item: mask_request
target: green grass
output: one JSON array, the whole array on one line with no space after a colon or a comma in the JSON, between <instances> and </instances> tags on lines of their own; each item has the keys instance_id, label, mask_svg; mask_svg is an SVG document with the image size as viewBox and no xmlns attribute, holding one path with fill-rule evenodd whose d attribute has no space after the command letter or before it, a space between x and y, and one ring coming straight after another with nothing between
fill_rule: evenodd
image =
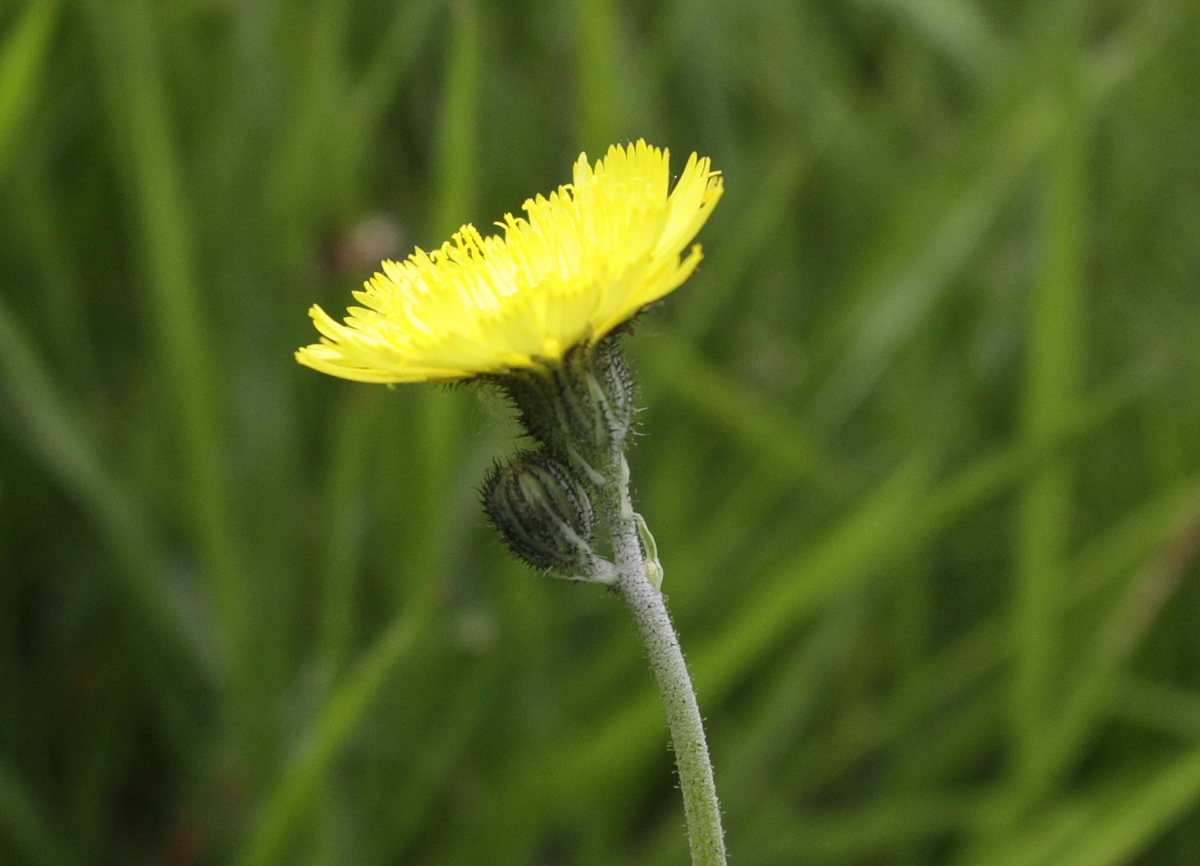
<instances>
[{"instance_id":1,"label":"green grass","mask_svg":"<svg viewBox=\"0 0 1200 866\"><path fill-rule=\"evenodd\" d=\"M940 0L504 3L487 0L254 1L26 0L0 6L0 850L4 864L79 864L684 864L688 855L661 710L630 624L608 593L544 579L509 560L486 526L475 493L490 460L511 447L512 426L495 397L433 386L375 387L328 379L293 363L291 351L314 338L306 307L341 308L382 257L436 244L466 220L482 226L567 179L576 154L634 138L713 157L728 191L702 236L706 259L692 281L645 315L628 344L645 406L632 459L636 502L657 536L670 603L700 692L735 864L1102 866L1200 863L1200 21L1188 0L1093 4Z\"/></svg>"}]
</instances>

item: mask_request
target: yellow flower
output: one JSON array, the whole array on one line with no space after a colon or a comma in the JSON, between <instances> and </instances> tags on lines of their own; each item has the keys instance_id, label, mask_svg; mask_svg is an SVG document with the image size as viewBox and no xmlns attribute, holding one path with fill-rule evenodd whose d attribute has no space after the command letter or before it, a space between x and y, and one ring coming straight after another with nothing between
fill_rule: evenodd
<instances>
[{"instance_id":1,"label":"yellow flower","mask_svg":"<svg viewBox=\"0 0 1200 866\"><path fill-rule=\"evenodd\" d=\"M446 381L553 365L578 344L593 344L652 302L672 291L690 276L702 256L699 244L682 254L710 214L723 189L720 174L711 169L710 160L692 155L669 193L669 153L640 142L626 147L614 146L592 167L583 153L575 163L572 183L523 204L526 219L507 214L498 224L505 233L484 238L472 225L465 226L438 250L428 254L418 249L402 263L383 261L382 269L354 296L363 306L350 308L343 325L314 305L310 311L322 341L296 351L297 361L319 371L362 382Z\"/></svg>"}]
</instances>

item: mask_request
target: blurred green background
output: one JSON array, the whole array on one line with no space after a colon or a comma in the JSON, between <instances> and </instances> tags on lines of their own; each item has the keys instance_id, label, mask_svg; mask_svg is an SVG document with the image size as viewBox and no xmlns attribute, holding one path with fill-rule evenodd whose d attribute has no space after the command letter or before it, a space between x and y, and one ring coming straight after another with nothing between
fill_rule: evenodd
<instances>
[{"instance_id":1,"label":"blurred green background","mask_svg":"<svg viewBox=\"0 0 1200 866\"><path fill-rule=\"evenodd\" d=\"M701 236L707 259L693 280L644 317L628 347L642 387L641 432L632 455L636 501L658 537L666 588L706 713L733 863L1007 866L1200 863L1200 155L1200 7L1190 0L572 0L295 0L9 0L0 16L0 862L14 864L304 864L683 864L688 856L664 723L632 626L613 596L540 577L508 559L481 517L476 486L514 432L500 401L469 389L364 386L321 376L294 363L291 351L316 337L304 312L313 301L339 312L382 257L438 244L463 221L483 226L565 181L576 154L640 137L672 149L675 168L695 149L725 173L727 194Z\"/></svg>"}]
</instances>

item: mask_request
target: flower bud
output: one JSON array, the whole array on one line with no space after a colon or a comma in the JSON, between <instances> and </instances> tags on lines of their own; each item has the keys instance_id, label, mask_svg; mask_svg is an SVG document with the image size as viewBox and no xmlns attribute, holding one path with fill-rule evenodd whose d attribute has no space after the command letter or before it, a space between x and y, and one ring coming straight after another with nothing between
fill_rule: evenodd
<instances>
[{"instance_id":1,"label":"flower bud","mask_svg":"<svg viewBox=\"0 0 1200 866\"><path fill-rule=\"evenodd\" d=\"M575 577L597 578L597 559L591 547L595 526L595 515L587 492L569 467L547 450L519 452L509 463L495 465L485 481L482 493L485 511L513 553L532 567L551 570Z\"/></svg>"},{"instance_id":2,"label":"flower bud","mask_svg":"<svg viewBox=\"0 0 1200 866\"><path fill-rule=\"evenodd\" d=\"M617 342L619 335L615 334L601 342L595 347L589 360L589 371L593 389L598 387L603 397L602 408L609 431L609 436L623 448L625 440L631 427L635 409L636 389L632 375Z\"/></svg>"},{"instance_id":3,"label":"flower bud","mask_svg":"<svg viewBox=\"0 0 1200 866\"><path fill-rule=\"evenodd\" d=\"M584 476L591 478L595 465L605 463L613 453L623 452L634 414L635 390L630 373L620 352L614 335L593 346L581 345L567 353L561 363L543 369L515 371L492 379L512 401L528 434Z\"/></svg>"}]
</instances>

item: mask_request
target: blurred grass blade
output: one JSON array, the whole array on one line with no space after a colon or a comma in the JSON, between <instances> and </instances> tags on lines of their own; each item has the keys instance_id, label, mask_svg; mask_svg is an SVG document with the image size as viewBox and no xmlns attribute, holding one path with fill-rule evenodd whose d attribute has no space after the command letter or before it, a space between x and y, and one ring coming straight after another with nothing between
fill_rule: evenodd
<instances>
[{"instance_id":1,"label":"blurred grass blade","mask_svg":"<svg viewBox=\"0 0 1200 866\"><path fill-rule=\"evenodd\" d=\"M1018 502L1015 528L1013 622L1016 655L1011 684L1013 797L1018 809L1031 807L1067 760L1048 735L1058 711L1064 659L1062 622L1066 558L1075 509L1073 498L1075 471L1071 458L1059 452L1031 477ZM1086 144L1089 126L1075 95L1075 38L1052 50L1064 53L1060 71L1062 129L1050 154L1039 240L1041 259L1029 300L1025 355L1022 434L1028 442L1038 444L1054 440L1078 400L1084 362L1084 307L1088 298L1084 272L1087 251Z\"/></svg>"},{"instance_id":2,"label":"blurred grass blade","mask_svg":"<svg viewBox=\"0 0 1200 866\"><path fill-rule=\"evenodd\" d=\"M402 80L416 59L418 50L431 31L437 16L448 0L412 0L396 10L389 27L383 34L360 84L355 88L354 107L355 115L360 118L359 124L353 127L361 132L373 128Z\"/></svg>"},{"instance_id":3,"label":"blurred grass blade","mask_svg":"<svg viewBox=\"0 0 1200 866\"><path fill-rule=\"evenodd\" d=\"M270 162L270 172L264 193L270 218L281 238L285 259L293 260L305 254L310 239L311 225L321 217L320 208L328 199L324 185L342 178L326 169L327 164L336 161L339 155L325 152L331 129L336 127L338 110L344 105L347 73L343 56L350 11L346 0L324 0L307 6L293 26L299 35L291 40L298 46L295 91L288 110L280 113L287 130L279 137L279 147Z\"/></svg>"},{"instance_id":4,"label":"blurred grass blade","mask_svg":"<svg viewBox=\"0 0 1200 866\"><path fill-rule=\"evenodd\" d=\"M420 50L433 31L447 0L412 0L396 7L388 26L383 32L369 64L358 82L353 84L340 121L328 133L335 145L330 149L341 157L332 167L343 172L342 177L331 180L330 187L334 193L347 196L357 192L369 169L368 155L377 139L386 113L419 57Z\"/></svg>"},{"instance_id":5,"label":"blurred grass blade","mask_svg":"<svg viewBox=\"0 0 1200 866\"><path fill-rule=\"evenodd\" d=\"M839 603L815 625L812 632L797 640L784 661L776 664L770 675L770 687L763 688L763 696L745 726L725 749L721 782L726 804L725 808L731 819L736 820L733 804L740 802L746 812L757 812L760 806L757 794L763 782L783 760L796 740L808 734L820 709L820 696L831 680L836 680L849 664L855 647L866 631L865 616L854 595L851 601Z\"/></svg>"},{"instance_id":6,"label":"blurred grass blade","mask_svg":"<svg viewBox=\"0 0 1200 866\"><path fill-rule=\"evenodd\" d=\"M739 285L752 273L762 254L774 241L789 209L793 207L803 184L808 178L816 157L790 144L777 146L760 160L766 164L760 171L740 177L741 184L754 183L754 189L733 190L729 193L742 203L741 216L712 241L717 247L708 246L709 254L694 277L695 287L688 285L686 299L681 299L676 316L679 330L688 338L698 339L721 324L720 317L730 303L737 300ZM661 379L666 384L678 384L676 379ZM721 220L722 212L717 211L716 219ZM657 339L653 348L659 348Z\"/></svg>"},{"instance_id":7,"label":"blurred grass blade","mask_svg":"<svg viewBox=\"0 0 1200 866\"><path fill-rule=\"evenodd\" d=\"M389 678L428 628L435 608L432 596L426 596L396 618L330 694L277 781L265 798L234 861L239 866L272 866L283 858L292 835L317 801L331 769L368 713Z\"/></svg>"},{"instance_id":8,"label":"blurred grass blade","mask_svg":"<svg viewBox=\"0 0 1200 866\"><path fill-rule=\"evenodd\" d=\"M1078 839L1092 817L1092 809L1072 797L1039 812L1022 823L1016 831L996 838L981 846L978 853L962 858L963 866L1059 866L1059 857L1064 850ZM992 811L985 807L979 811L986 814Z\"/></svg>"},{"instance_id":9,"label":"blurred grass blade","mask_svg":"<svg viewBox=\"0 0 1200 866\"><path fill-rule=\"evenodd\" d=\"M1061 119L1040 93L1019 104L1000 122L973 162L974 172L961 180L923 232L915 250L900 239L911 230L906 222L929 207L924 204L930 193L924 185L912 191L913 207L899 209L905 218L869 260L874 265L858 295L863 299L836 339L847 347L840 362L825 381L815 399L815 412L827 426L836 427L856 408L875 385L898 349L915 331L953 283L953 279L977 249L1005 203L1058 130Z\"/></svg>"},{"instance_id":10,"label":"blurred grass blade","mask_svg":"<svg viewBox=\"0 0 1200 866\"><path fill-rule=\"evenodd\" d=\"M0 762L0 840L0 844L10 855L15 854L33 866L75 866L82 863L69 852L62 837L63 833L51 826L29 792L6 763Z\"/></svg>"},{"instance_id":11,"label":"blurred grass blade","mask_svg":"<svg viewBox=\"0 0 1200 866\"><path fill-rule=\"evenodd\" d=\"M451 0L450 43L442 94L435 161L434 186L436 195L428 228L432 245L439 245L463 224L475 218L474 211L479 195L478 122L483 56L481 13L475 0Z\"/></svg>"},{"instance_id":12,"label":"blurred grass blade","mask_svg":"<svg viewBox=\"0 0 1200 866\"><path fill-rule=\"evenodd\" d=\"M1100 624L1093 639L1072 666L1071 681L1059 717L1054 721L1050 753L1057 756L1058 766L1064 769L1079 757L1095 730L1104 719L1118 676L1157 619L1163 608L1178 590L1200 551L1200 493L1195 492L1160 552L1133 574L1110 612Z\"/></svg>"},{"instance_id":13,"label":"blurred grass blade","mask_svg":"<svg viewBox=\"0 0 1200 866\"><path fill-rule=\"evenodd\" d=\"M1015 650L1006 624L997 615L977 625L932 659L924 661L912 674L909 684L899 690L886 708L862 713L863 722L848 727L849 735L839 748L822 750L807 762L807 770L797 782L797 786L815 788L828 783L838 774L894 740L899 734L995 675ZM1190 526L1196 520L1194 482L1171 491L1126 516L1119 525L1104 534L1123 538L1126 543L1114 545L1100 544L1077 557L1070 572L1082 576L1115 573L1132 566L1128 557L1142 558L1143 536L1165 543L1182 526ZM1191 738L1191 731L1200 731L1200 703L1185 696L1148 687L1131 689L1130 694L1149 692L1160 697L1153 700L1120 700L1114 710L1124 716L1137 719L1149 703L1160 709L1156 724ZM1103 584L1077 583L1068 601L1073 609L1092 603ZM855 709L851 706L846 712L853 717ZM1124 693L1117 686L1116 695Z\"/></svg>"},{"instance_id":14,"label":"blurred grass blade","mask_svg":"<svg viewBox=\"0 0 1200 866\"><path fill-rule=\"evenodd\" d=\"M1159 836L1200 802L1200 747L1195 747L1166 765L1142 784L1129 786L1108 808L1097 811L1094 817L1054 859L1046 861L1045 866L1118 866L1132 862Z\"/></svg>"},{"instance_id":15,"label":"blurred grass blade","mask_svg":"<svg viewBox=\"0 0 1200 866\"><path fill-rule=\"evenodd\" d=\"M103 63L116 137L122 152L141 231L143 262L151 300L155 333L160 341L165 384L174 401L179 427L184 481L175 494L185 498L215 604L223 640L238 678L244 677L247 587L232 529L216 393L216 348L204 314L195 252L196 235L189 212L181 161L169 112L164 70L158 53L162 42L156 27L155 13L145 0L93 0L89 6L96 29L95 45Z\"/></svg>"},{"instance_id":16,"label":"blurred grass blade","mask_svg":"<svg viewBox=\"0 0 1200 866\"><path fill-rule=\"evenodd\" d=\"M3 416L27 442L31 451L38 456L48 473L79 503L122 561L118 574L124 578L124 590L153 633L182 658L212 686L217 683L221 660L207 630L200 624L195 604L171 595L167 582L173 570L154 540L148 521L134 497L111 478L39 359L5 302L0 298L0 383L12 409Z\"/></svg>"},{"instance_id":17,"label":"blurred grass blade","mask_svg":"<svg viewBox=\"0 0 1200 866\"><path fill-rule=\"evenodd\" d=\"M884 563L909 551L917 525L910 518L927 492L932 472L927 460L915 457L894 472L814 550L801 552L795 561L785 564L751 596L753 600L724 628L721 640L696 654L694 676L699 694L713 697L726 694L751 665L772 649L784 635L794 632L801 618L834 594L847 591L873 577Z\"/></svg>"},{"instance_id":18,"label":"blurred grass blade","mask_svg":"<svg viewBox=\"0 0 1200 866\"><path fill-rule=\"evenodd\" d=\"M362 494L373 450L371 446L376 435L380 404L385 395L375 388L348 388L342 400L334 430L334 442L327 485L325 523L325 548L321 573L320 636L319 652L324 677L331 681L338 677L353 644L359 572L363 539Z\"/></svg>"},{"instance_id":19,"label":"blurred grass blade","mask_svg":"<svg viewBox=\"0 0 1200 866\"><path fill-rule=\"evenodd\" d=\"M72 254L67 223L70 212L63 207L61 186L50 176L50 156L43 151L30 166L13 177L12 195L23 203L23 239L36 264L39 301L36 322L45 330L49 343L48 354L64 386L76 388L80 393L95 394L104 391L99 382L102 365L98 358L94 336L89 329L89 311L87 307L87 290L82 274L84 267Z\"/></svg>"},{"instance_id":20,"label":"blurred grass blade","mask_svg":"<svg viewBox=\"0 0 1200 866\"><path fill-rule=\"evenodd\" d=\"M966 861L969 866L1121 866L1132 862L1158 837L1200 801L1200 747L1194 747L1162 765L1150 777L1127 781L1122 785L1113 785L1088 799L1072 798L1023 824L1019 833L1011 834L1001 842Z\"/></svg>"},{"instance_id":21,"label":"blurred grass blade","mask_svg":"<svg viewBox=\"0 0 1200 866\"><path fill-rule=\"evenodd\" d=\"M890 9L898 16L907 20L912 28L936 50L952 61L956 67L981 82L988 83L1000 71L1005 59L1004 46L976 3L971 0L872 0L879 6Z\"/></svg>"},{"instance_id":22,"label":"blurred grass blade","mask_svg":"<svg viewBox=\"0 0 1200 866\"><path fill-rule=\"evenodd\" d=\"M8 171L11 152L28 119L49 53L60 0L33 0L26 4L19 17L6 34L0 47L0 181Z\"/></svg>"},{"instance_id":23,"label":"blurred grass blade","mask_svg":"<svg viewBox=\"0 0 1200 866\"><path fill-rule=\"evenodd\" d=\"M1193 476L1183 478L1168 486L1148 501L1131 508L1117 520L1104 527L1091 542L1083 546L1073 557L1069 593L1072 604L1094 603L1097 599L1110 597L1121 580L1172 543L1182 530L1195 522L1200 502L1197 498L1200 478Z\"/></svg>"},{"instance_id":24,"label":"blurred grass blade","mask_svg":"<svg viewBox=\"0 0 1200 866\"><path fill-rule=\"evenodd\" d=\"M703 415L721 424L747 452L760 454L770 460L773 470L790 482L804 480L813 474L826 483L839 472L813 433L800 421L790 417L764 399L760 398L724 370L704 360L689 343L676 332L666 331L658 335L643 357L648 379L659 381L664 389L681 398Z\"/></svg>"},{"instance_id":25,"label":"blurred grass blade","mask_svg":"<svg viewBox=\"0 0 1200 866\"><path fill-rule=\"evenodd\" d=\"M495 656L488 663L473 670L464 681L454 684L457 691L448 723L439 727L440 734L435 742L423 744L417 749L413 768L404 781L404 790L397 792L395 825L392 829L399 852L417 843L426 824L436 818L436 811L447 783L452 784L455 769L469 752L471 741L488 723L490 702L496 700L496 670L503 662L501 657Z\"/></svg>"},{"instance_id":26,"label":"blurred grass blade","mask_svg":"<svg viewBox=\"0 0 1200 866\"><path fill-rule=\"evenodd\" d=\"M1119 678L1110 697L1113 714L1119 719L1137 724L1155 732L1182 739L1188 742L1200 741L1200 694L1193 690L1185 690L1166 683L1157 682L1135 675L1129 674Z\"/></svg>"},{"instance_id":27,"label":"blurred grass blade","mask_svg":"<svg viewBox=\"0 0 1200 866\"><path fill-rule=\"evenodd\" d=\"M617 5L611 0L574 0L570 16L575 28L579 124L575 149L592 153L601 152L611 144L618 141L626 109L623 103L629 78L627 69L621 69L620 24Z\"/></svg>"},{"instance_id":28,"label":"blurred grass blade","mask_svg":"<svg viewBox=\"0 0 1200 866\"><path fill-rule=\"evenodd\" d=\"M771 816L773 820L751 835L742 854L748 862L781 863L826 863L869 862L888 853L906 841L919 841L945 834L957 828L977 805L978 794L968 795L915 797L871 804L860 808L819 813L799 819L788 813Z\"/></svg>"}]
</instances>

